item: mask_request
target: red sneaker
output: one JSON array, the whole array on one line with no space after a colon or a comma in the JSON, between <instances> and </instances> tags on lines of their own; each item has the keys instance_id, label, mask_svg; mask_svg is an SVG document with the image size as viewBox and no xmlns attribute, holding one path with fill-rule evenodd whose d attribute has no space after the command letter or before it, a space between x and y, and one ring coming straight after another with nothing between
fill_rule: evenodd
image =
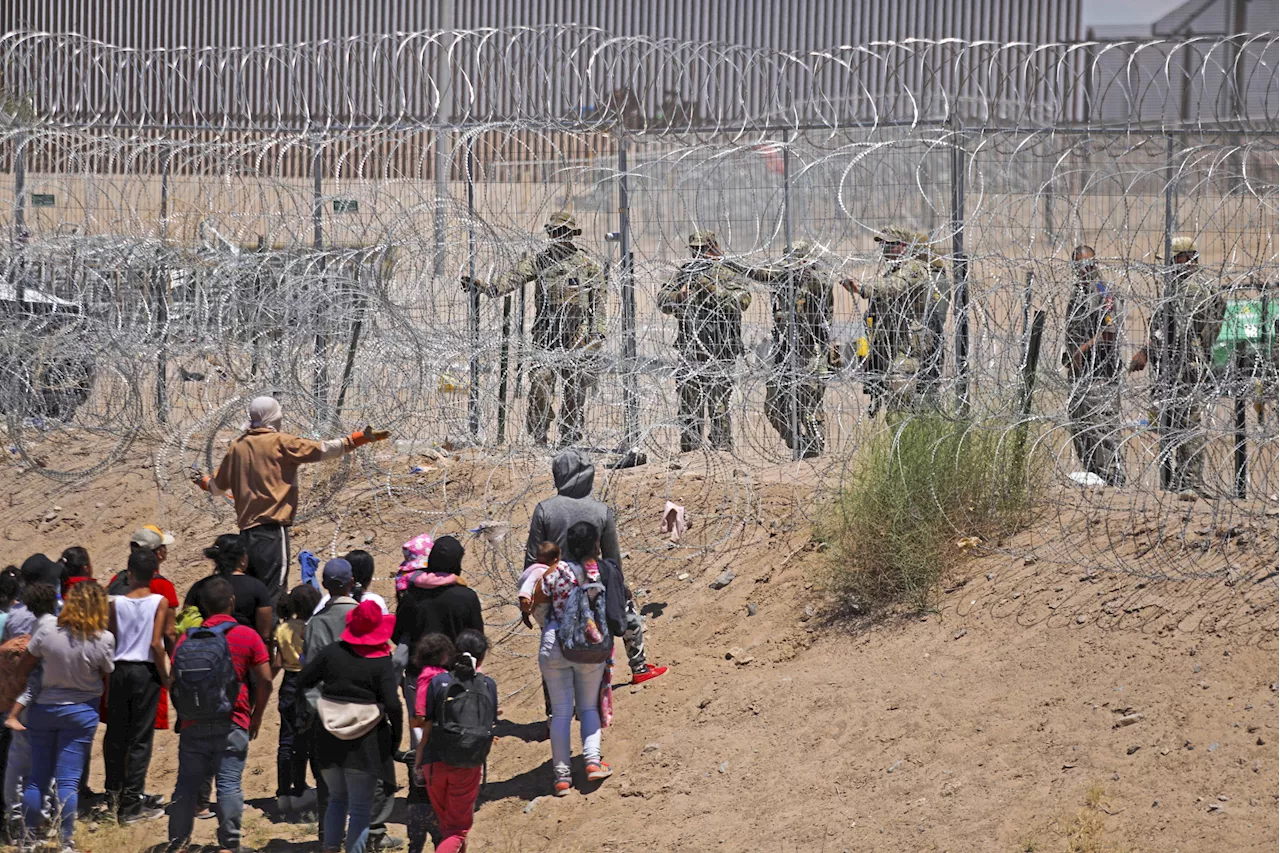
<instances>
[{"instance_id":1,"label":"red sneaker","mask_svg":"<svg viewBox=\"0 0 1280 853\"><path fill-rule=\"evenodd\" d=\"M588 761L586 764L586 774L588 781L592 782L601 781L608 778L612 775L612 770L610 765L606 764L602 761Z\"/></svg>"},{"instance_id":2,"label":"red sneaker","mask_svg":"<svg viewBox=\"0 0 1280 853\"><path fill-rule=\"evenodd\" d=\"M637 672L633 672L632 684L639 684L658 677L665 674L669 668L665 666L657 667L647 664L644 669Z\"/></svg>"},{"instance_id":3,"label":"red sneaker","mask_svg":"<svg viewBox=\"0 0 1280 853\"><path fill-rule=\"evenodd\" d=\"M563 797L568 796L571 792L571 779L567 777L556 778L554 785L554 796L559 797Z\"/></svg>"}]
</instances>

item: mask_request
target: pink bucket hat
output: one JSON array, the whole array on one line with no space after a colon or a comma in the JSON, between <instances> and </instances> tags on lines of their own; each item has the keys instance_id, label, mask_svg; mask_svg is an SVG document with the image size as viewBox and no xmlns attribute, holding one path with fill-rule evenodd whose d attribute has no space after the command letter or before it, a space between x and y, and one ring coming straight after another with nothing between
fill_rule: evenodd
<instances>
[{"instance_id":1,"label":"pink bucket hat","mask_svg":"<svg viewBox=\"0 0 1280 853\"><path fill-rule=\"evenodd\" d=\"M399 567L399 572L406 572L417 570L426 569L429 555L434 543L431 535L423 533L414 537L402 544L403 561Z\"/></svg>"}]
</instances>

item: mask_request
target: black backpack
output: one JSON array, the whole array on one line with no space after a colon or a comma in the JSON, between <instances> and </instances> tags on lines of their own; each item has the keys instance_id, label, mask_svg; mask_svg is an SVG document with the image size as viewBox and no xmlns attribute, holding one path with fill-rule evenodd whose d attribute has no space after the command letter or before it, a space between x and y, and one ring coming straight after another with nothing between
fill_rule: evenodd
<instances>
[{"instance_id":1,"label":"black backpack","mask_svg":"<svg viewBox=\"0 0 1280 853\"><path fill-rule=\"evenodd\" d=\"M233 710L241 685L236 673L226 636L238 623L230 621L211 627L200 626L190 629L174 656L172 665L173 681L170 691L176 711L184 722L221 720L229 717Z\"/></svg>"},{"instance_id":2,"label":"black backpack","mask_svg":"<svg viewBox=\"0 0 1280 853\"><path fill-rule=\"evenodd\" d=\"M488 679L479 673L466 680L453 676L446 690L437 700L434 709L434 719L429 738L429 747L435 759L454 767L474 768L484 765L492 745L496 720L496 709L488 687Z\"/></svg>"}]
</instances>

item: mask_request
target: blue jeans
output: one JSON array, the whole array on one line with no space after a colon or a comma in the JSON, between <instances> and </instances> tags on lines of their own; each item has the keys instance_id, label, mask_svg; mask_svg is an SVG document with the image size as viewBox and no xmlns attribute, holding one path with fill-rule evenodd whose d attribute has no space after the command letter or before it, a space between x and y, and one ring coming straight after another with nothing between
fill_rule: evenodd
<instances>
[{"instance_id":1,"label":"blue jeans","mask_svg":"<svg viewBox=\"0 0 1280 853\"><path fill-rule=\"evenodd\" d=\"M337 849L337 840L343 837L344 822L346 825L346 853L364 853L368 836L374 796L379 783L377 776L360 771L331 766L321 769L329 791L329 799L323 816L324 842L326 849Z\"/></svg>"},{"instance_id":2,"label":"blue jeans","mask_svg":"<svg viewBox=\"0 0 1280 853\"><path fill-rule=\"evenodd\" d=\"M27 837L32 837L40 825L43 796L52 778L56 778L57 790L55 813L61 814L61 832L64 843L71 843L77 812L80 777L99 722L97 702L60 705L34 704L27 712L28 735L31 751L31 766L23 796L23 814Z\"/></svg>"},{"instance_id":3,"label":"blue jeans","mask_svg":"<svg viewBox=\"0 0 1280 853\"><path fill-rule=\"evenodd\" d=\"M249 732L225 720L210 722L187 723L180 732L178 773L169 820L169 841L175 847L189 839L192 832L201 785L211 776L215 777L217 796L214 808L218 823L217 838L220 847L235 850L239 848L244 800L241 782L249 744Z\"/></svg>"}]
</instances>

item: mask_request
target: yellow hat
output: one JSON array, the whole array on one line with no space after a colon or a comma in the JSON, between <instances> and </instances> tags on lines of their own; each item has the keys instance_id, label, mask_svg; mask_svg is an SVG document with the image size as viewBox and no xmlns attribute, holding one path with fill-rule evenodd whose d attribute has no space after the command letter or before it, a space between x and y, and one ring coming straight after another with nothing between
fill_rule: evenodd
<instances>
[{"instance_id":1,"label":"yellow hat","mask_svg":"<svg viewBox=\"0 0 1280 853\"><path fill-rule=\"evenodd\" d=\"M716 236L715 232L707 230L698 230L691 234L688 241L688 247L695 248L707 247L716 245Z\"/></svg>"},{"instance_id":2,"label":"yellow hat","mask_svg":"<svg viewBox=\"0 0 1280 853\"><path fill-rule=\"evenodd\" d=\"M571 213L567 211L558 211L549 217L544 227L548 233L564 229L572 231L578 234L582 233Z\"/></svg>"}]
</instances>

